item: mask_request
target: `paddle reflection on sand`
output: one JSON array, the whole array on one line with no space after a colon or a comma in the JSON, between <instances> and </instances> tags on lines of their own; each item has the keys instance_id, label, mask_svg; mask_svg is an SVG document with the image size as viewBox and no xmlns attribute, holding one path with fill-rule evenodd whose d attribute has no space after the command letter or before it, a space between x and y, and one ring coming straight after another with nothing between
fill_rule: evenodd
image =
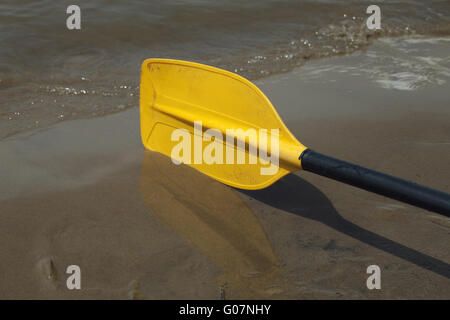
<instances>
[{"instance_id":1,"label":"paddle reflection on sand","mask_svg":"<svg viewBox=\"0 0 450 320\"><path fill-rule=\"evenodd\" d=\"M174 165L169 157L150 151L146 151L143 158L141 182L141 192L143 199L149 210L174 231L182 235L187 243L207 256L222 268L223 272L218 281L223 299L225 295L235 297L276 297L282 295L279 261L263 228L258 219L240 197L230 188L212 179L185 165Z\"/></svg>"}]
</instances>

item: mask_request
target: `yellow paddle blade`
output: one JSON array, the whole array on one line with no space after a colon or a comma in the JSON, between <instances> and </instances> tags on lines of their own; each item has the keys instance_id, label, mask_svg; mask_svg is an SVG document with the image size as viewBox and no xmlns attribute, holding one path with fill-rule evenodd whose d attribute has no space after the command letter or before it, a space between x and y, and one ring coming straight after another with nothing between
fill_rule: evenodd
<instances>
[{"instance_id":1,"label":"yellow paddle blade","mask_svg":"<svg viewBox=\"0 0 450 320\"><path fill-rule=\"evenodd\" d=\"M243 189L259 189L267 187L288 173L301 168L299 156L306 148L289 131L266 96L251 82L240 76L224 70L200 64L184 61L164 59L148 59L143 62L141 72L140 98L141 136L144 147L171 157L174 163L182 162L226 184Z\"/></svg>"}]
</instances>

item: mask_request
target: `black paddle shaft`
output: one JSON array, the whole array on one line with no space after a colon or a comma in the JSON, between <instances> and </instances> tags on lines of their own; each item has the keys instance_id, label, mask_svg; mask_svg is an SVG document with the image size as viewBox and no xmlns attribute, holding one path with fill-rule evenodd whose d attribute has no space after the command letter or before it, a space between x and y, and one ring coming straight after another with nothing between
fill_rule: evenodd
<instances>
[{"instance_id":1,"label":"black paddle shaft","mask_svg":"<svg viewBox=\"0 0 450 320\"><path fill-rule=\"evenodd\" d=\"M450 194L442 192L414 183L369 169L350 163L327 156L309 149L306 149L300 156L302 167L305 170L357 187L391 198L450 217Z\"/></svg>"}]
</instances>

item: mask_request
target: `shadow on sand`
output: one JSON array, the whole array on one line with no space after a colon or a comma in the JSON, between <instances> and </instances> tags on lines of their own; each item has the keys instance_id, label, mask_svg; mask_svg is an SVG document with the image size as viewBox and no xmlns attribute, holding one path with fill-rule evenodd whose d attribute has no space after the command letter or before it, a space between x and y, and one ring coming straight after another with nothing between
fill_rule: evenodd
<instances>
[{"instance_id":1,"label":"shadow on sand","mask_svg":"<svg viewBox=\"0 0 450 320\"><path fill-rule=\"evenodd\" d=\"M154 152L146 151L143 158L141 182L141 196L149 210L161 221L174 231L181 235L190 246L198 250L207 256L223 270L223 275L218 279L218 283L221 288L227 288L235 298L269 298L279 297L283 293L279 259L273 250L270 242L259 220L241 198L230 188L212 179L185 165L175 166L168 157Z\"/></svg>"},{"instance_id":2,"label":"shadow on sand","mask_svg":"<svg viewBox=\"0 0 450 320\"><path fill-rule=\"evenodd\" d=\"M450 265L437 259L395 242L391 240L364 229L342 217L336 210L328 198L318 189L298 176L292 174L285 177L266 189L253 191L245 190L238 190L241 192L268 205L302 217L318 221L336 230L356 239L376 248L403 259L416 265L448 278L450 278Z\"/></svg>"}]
</instances>

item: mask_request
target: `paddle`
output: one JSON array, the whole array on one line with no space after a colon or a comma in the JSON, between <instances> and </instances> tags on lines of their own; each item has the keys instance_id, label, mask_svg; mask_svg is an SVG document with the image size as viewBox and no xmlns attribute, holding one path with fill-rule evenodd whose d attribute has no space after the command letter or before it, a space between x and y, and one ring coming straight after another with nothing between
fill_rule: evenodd
<instances>
[{"instance_id":1,"label":"paddle","mask_svg":"<svg viewBox=\"0 0 450 320\"><path fill-rule=\"evenodd\" d=\"M146 148L170 156L175 163L183 162L223 183L242 189L259 189L267 187L288 173L302 169L450 217L450 195L442 192L318 153L302 145L287 128L266 96L252 83L239 75L213 67L186 61L163 59L148 59L143 62L141 72L140 99L141 131L142 142Z\"/></svg>"}]
</instances>

